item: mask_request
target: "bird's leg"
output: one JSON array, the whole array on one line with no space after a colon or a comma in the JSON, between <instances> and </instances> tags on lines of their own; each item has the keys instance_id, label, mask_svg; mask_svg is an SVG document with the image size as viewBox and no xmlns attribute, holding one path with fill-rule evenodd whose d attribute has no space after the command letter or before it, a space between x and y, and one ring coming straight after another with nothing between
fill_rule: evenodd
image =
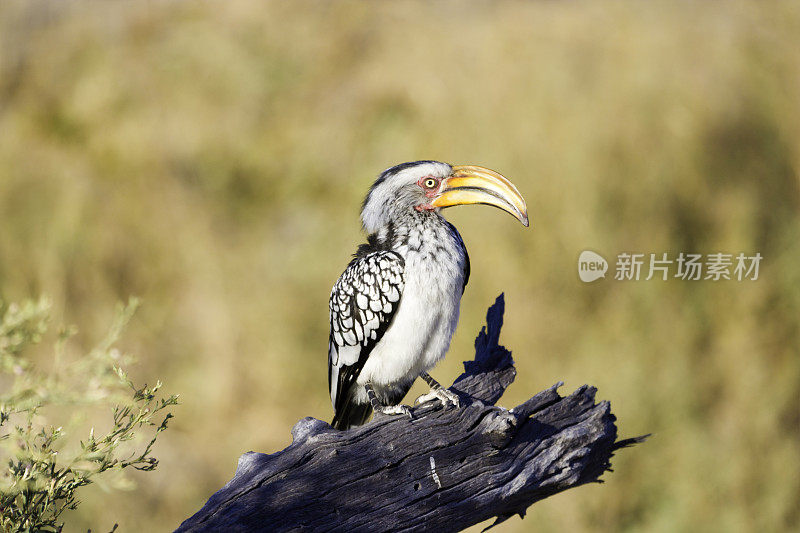
<instances>
[{"instance_id":1,"label":"bird's leg","mask_svg":"<svg viewBox=\"0 0 800 533\"><path fill-rule=\"evenodd\" d=\"M389 415L393 415L406 414L411 420L413 417L409 407L405 405L385 406L380 403L371 384L367 383L365 387L366 392L371 405L374 412Z\"/></svg>"},{"instance_id":2,"label":"bird's leg","mask_svg":"<svg viewBox=\"0 0 800 533\"><path fill-rule=\"evenodd\" d=\"M416 403L423 403L432 400L437 399L442 402L443 406L447 406L447 403L451 403L456 407L460 407L460 401L458 395L449 390L444 388L433 378L426 372L423 372L419 375L431 388L430 392L417 398Z\"/></svg>"}]
</instances>

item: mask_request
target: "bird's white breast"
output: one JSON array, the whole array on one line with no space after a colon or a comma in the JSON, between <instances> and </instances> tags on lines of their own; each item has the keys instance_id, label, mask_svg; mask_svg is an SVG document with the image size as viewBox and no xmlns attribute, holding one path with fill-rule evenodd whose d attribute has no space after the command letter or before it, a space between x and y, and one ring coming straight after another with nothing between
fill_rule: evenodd
<instances>
[{"instance_id":1,"label":"bird's white breast","mask_svg":"<svg viewBox=\"0 0 800 533\"><path fill-rule=\"evenodd\" d=\"M460 301L464 284L465 253L459 237L453 235L446 225L429 225L416 228L408 234L407 242L395 250L405 259L404 275L405 285L399 307L391 325L371 353L357 380L360 385L368 383L379 385L410 383L444 357L448 349L458 321Z\"/></svg>"}]
</instances>

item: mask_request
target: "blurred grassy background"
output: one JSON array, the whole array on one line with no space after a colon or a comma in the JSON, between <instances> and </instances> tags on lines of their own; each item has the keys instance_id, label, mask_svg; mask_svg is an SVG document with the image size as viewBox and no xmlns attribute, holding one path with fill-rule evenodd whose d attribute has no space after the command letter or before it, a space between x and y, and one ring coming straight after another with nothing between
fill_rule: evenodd
<instances>
[{"instance_id":1,"label":"blurred grassy background","mask_svg":"<svg viewBox=\"0 0 800 533\"><path fill-rule=\"evenodd\" d=\"M122 343L139 358L138 381L162 379L184 404L156 449L162 465L126 494L90 487L79 510L68 518L68 531L106 528L118 520L123 531L168 530L199 508L233 473L238 455L247 450L273 452L290 443L289 429L301 416L331 417L326 381L327 305L328 292L360 240L358 210L363 194L380 169L420 157L484 165L509 175L527 198L534 228L525 231L513 218L488 208L457 208L446 212L464 236L472 257L472 274L450 356L433 374L446 383L459 374L488 306L501 290L508 296L503 342L515 352L520 376L502 401L509 407L561 379L567 391L589 382L613 405L623 436L654 432L647 444L618 455L604 485L587 486L549 499L497 528L501 531L776 531L796 529L800 522L800 216L800 10L794 2L757 3L624 2L472 3L201 3L2 3L0 21L0 298L14 300L46 294L56 301L57 321L80 325L78 345L91 346L107 327L116 302L138 294L144 303ZM618 252L760 252L764 257L758 282L579 282L576 258L587 247L613 258Z\"/></svg>"}]
</instances>

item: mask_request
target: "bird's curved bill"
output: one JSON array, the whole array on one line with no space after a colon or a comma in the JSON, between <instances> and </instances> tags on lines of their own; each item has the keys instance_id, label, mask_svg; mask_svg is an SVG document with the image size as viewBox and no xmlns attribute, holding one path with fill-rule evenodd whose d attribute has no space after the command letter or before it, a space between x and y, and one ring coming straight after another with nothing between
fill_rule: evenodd
<instances>
[{"instance_id":1,"label":"bird's curved bill","mask_svg":"<svg viewBox=\"0 0 800 533\"><path fill-rule=\"evenodd\" d=\"M446 179L441 194L430 203L433 207L443 208L457 205L484 204L497 207L509 213L515 217L525 226L529 226L526 203L517 189L507 178L492 170L478 166L466 165L462 166L453 166L451 175Z\"/></svg>"}]
</instances>

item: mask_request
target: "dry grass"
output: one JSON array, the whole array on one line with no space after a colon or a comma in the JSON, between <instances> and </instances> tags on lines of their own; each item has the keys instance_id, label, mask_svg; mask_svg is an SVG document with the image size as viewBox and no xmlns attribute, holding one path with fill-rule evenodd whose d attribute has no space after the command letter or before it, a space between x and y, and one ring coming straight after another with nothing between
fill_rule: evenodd
<instances>
[{"instance_id":1,"label":"dry grass","mask_svg":"<svg viewBox=\"0 0 800 533\"><path fill-rule=\"evenodd\" d=\"M119 520L123 532L173 529L231 476L239 453L248 450L275 451L290 442L289 428L302 416L331 417L326 381L327 293L360 238L357 211L363 192L378 171L397 162L422 158L487 165L508 174L527 198L534 228L526 231L510 217L484 207L448 211L470 248L473 272L450 357L434 372L444 382L457 376L491 299L506 290L508 305L504 341L516 354L520 376L503 401L508 406L563 378L568 389L590 382L614 405L624 435L656 433L646 445L618 456L607 482L551 498L497 529L507 531L781 531L799 527L800 461L800 216L800 9L791 2L738 3L399 3L200 4L155 2L144 5L3 3L0 24L0 297L12 299L49 294L64 321L82 326L80 341L89 346L107 326L115 302L137 294L145 303L126 336L128 350L139 355L141 380L161 379L184 403L156 451L162 465L129 494L90 489L68 530L102 529ZM601 282L584 286L575 273L576 256L587 247L612 257L619 252L761 252L765 259L757 282Z\"/></svg>"}]
</instances>

